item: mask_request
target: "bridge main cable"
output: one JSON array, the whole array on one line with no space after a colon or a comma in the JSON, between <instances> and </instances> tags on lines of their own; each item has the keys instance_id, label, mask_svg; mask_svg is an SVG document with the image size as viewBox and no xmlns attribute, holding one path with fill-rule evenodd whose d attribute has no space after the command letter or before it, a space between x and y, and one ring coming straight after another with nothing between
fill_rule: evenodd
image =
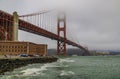
<instances>
[{"instance_id":1,"label":"bridge main cable","mask_svg":"<svg viewBox=\"0 0 120 79\"><path fill-rule=\"evenodd\" d=\"M50 10L46 11L42 11L37 13L33 13L24 15L20 15L19 17L25 17L38 15L47 13L52 11L54 10Z\"/></svg>"}]
</instances>

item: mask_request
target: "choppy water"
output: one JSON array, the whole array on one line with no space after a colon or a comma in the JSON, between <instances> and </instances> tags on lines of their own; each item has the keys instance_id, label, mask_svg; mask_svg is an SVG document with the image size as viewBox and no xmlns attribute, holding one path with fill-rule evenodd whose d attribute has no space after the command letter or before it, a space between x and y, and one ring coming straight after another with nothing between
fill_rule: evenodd
<instances>
[{"instance_id":1,"label":"choppy water","mask_svg":"<svg viewBox=\"0 0 120 79\"><path fill-rule=\"evenodd\" d=\"M5 75L1 75L0 78L1 79L120 79L120 60L120 56L116 57L117 56L95 56L87 57L71 56L73 57L64 58L60 58L57 62L42 64L33 64L23 67L13 70L15 71L5 73Z\"/></svg>"}]
</instances>

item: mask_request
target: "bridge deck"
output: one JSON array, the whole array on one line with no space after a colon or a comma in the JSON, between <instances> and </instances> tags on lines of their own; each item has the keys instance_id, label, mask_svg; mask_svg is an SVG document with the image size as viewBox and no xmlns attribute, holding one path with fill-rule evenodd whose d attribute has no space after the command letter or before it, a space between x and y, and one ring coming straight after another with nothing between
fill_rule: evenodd
<instances>
[{"instance_id":1,"label":"bridge deck","mask_svg":"<svg viewBox=\"0 0 120 79\"><path fill-rule=\"evenodd\" d=\"M48 38L56 40L64 41L64 39L63 37L57 37L59 36L55 34L46 30L39 27L37 27L37 26L27 22L20 19L19 20L19 29L22 30L32 33L39 35L41 35ZM14 18L13 17L12 15L0 10L0 14L3 14L1 15L0 16L0 22L2 19L3 18L7 21L10 19L11 20L10 18ZM69 45L71 45L79 48L85 51L86 52L87 52L89 51L85 49L85 48L78 44L74 42L73 42L70 40L66 38L65 39L66 39L66 43ZM13 21L12 19L11 23ZM4 15L5 16L3 16L3 15Z\"/></svg>"}]
</instances>

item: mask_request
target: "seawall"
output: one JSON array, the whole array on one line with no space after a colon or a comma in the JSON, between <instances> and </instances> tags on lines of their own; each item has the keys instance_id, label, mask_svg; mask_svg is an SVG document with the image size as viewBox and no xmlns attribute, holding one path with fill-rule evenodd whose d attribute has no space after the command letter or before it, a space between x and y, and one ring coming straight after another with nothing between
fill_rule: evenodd
<instances>
[{"instance_id":1,"label":"seawall","mask_svg":"<svg viewBox=\"0 0 120 79\"><path fill-rule=\"evenodd\" d=\"M5 73L3 72L12 71L16 68L17 68L28 65L28 64L39 63L49 63L57 61L58 58L54 57L40 57L36 58L24 58L10 59L0 59L0 75L3 75Z\"/></svg>"}]
</instances>

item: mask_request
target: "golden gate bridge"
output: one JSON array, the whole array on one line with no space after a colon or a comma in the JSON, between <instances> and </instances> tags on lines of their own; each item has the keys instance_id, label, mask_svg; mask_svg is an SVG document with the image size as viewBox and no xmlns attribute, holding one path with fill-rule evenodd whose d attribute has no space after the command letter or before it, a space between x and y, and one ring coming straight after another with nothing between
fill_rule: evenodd
<instances>
[{"instance_id":1,"label":"golden gate bridge","mask_svg":"<svg viewBox=\"0 0 120 79\"><path fill-rule=\"evenodd\" d=\"M58 12L60 13L55 12L52 10L39 12L37 13L33 13L24 15L20 15L20 16L16 13L18 12L14 12L13 15L10 14L1 10L0 11L0 40L6 40L13 41L18 39L14 39L18 36L15 36L17 35L17 31L14 31L14 33L13 32L13 30L17 30L10 27L13 27L14 25L18 25L18 27L15 27L21 30L35 34L49 38L57 41L57 55L62 54L66 55L66 50L67 52L66 45L66 44L71 45L75 47L79 48L84 51L84 55L89 55L89 51L84 47L77 43L76 43L73 41L67 38L68 35L66 33L66 16L64 12ZM15 35L11 36L13 35L11 34L14 34L15 34ZM4 25L4 29L3 27Z\"/></svg>"}]
</instances>

